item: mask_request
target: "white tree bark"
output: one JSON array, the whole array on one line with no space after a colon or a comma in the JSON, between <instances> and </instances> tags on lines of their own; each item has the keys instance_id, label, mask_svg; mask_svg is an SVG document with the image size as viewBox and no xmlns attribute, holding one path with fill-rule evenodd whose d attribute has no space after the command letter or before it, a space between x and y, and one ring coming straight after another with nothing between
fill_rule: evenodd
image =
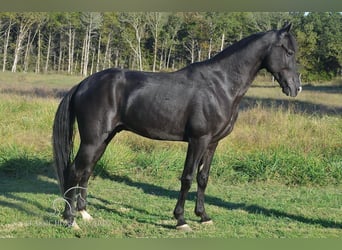
<instances>
[{"instance_id":1,"label":"white tree bark","mask_svg":"<svg viewBox=\"0 0 342 250\"><path fill-rule=\"evenodd\" d=\"M3 72L6 71L7 55L9 40L12 24L12 20L10 20L9 23L8 27L6 31L6 35L4 40L4 44L3 61L3 68L2 70Z\"/></svg>"},{"instance_id":2,"label":"white tree bark","mask_svg":"<svg viewBox=\"0 0 342 250\"><path fill-rule=\"evenodd\" d=\"M51 45L52 35L50 31L48 39L48 44L46 58L44 72L47 73L49 65L50 57Z\"/></svg>"}]
</instances>

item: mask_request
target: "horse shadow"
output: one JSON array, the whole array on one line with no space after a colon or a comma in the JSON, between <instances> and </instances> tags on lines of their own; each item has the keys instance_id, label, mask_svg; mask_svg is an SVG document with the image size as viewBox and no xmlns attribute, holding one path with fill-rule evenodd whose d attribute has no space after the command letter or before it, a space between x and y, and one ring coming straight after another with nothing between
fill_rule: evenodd
<instances>
[{"instance_id":1,"label":"horse shadow","mask_svg":"<svg viewBox=\"0 0 342 250\"><path fill-rule=\"evenodd\" d=\"M300 215L293 214L275 209L263 207L255 204L250 205L245 203L238 203L230 202L214 196L206 195L206 203L212 205L223 208L229 210L242 210L248 213L253 214L261 214L265 216L272 217L285 218L302 223L321 226L325 228L338 229L342 229L342 223L321 218L308 218L304 216ZM153 184L135 181L130 178L126 176L122 176L116 175L111 174L106 171L101 171L100 177L103 178L109 179L109 180L142 190L145 194L177 200L178 196L178 191L172 190L167 189ZM189 192L188 200L193 201L196 199L196 192ZM106 207L102 205L101 209L106 209ZM108 201L102 201L103 202L109 205ZM152 215L150 216L157 217L161 215ZM170 227L167 225L163 225L161 226ZM99 197L92 196L96 199ZM141 211L145 213L147 211Z\"/></svg>"}]
</instances>

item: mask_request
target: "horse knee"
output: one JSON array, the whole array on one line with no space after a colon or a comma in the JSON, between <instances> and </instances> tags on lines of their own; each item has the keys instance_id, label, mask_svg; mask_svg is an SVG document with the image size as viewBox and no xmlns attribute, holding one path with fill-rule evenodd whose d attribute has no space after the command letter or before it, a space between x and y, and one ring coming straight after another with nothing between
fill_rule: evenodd
<instances>
[{"instance_id":1,"label":"horse knee","mask_svg":"<svg viewBox=\"0 0 342 250\"><path fill-rule=\"evenodd\" d=\"M191 176L185 176L187 177L182 177L181 180L181 188L182 190L186 190L190 189L192 182L193 177Z\"/></svg>"},{"instance_id":2,"label":"horse knee","mask_svg":"<svg viewBox=\"0 0 342 250\"><path fill-rule=\"evenodd\" d=\"M206 188L208 180L208 175L207 175L200 173L197 176L197 182L198 186L202 188Z\"/></svg>"}]
</instances>

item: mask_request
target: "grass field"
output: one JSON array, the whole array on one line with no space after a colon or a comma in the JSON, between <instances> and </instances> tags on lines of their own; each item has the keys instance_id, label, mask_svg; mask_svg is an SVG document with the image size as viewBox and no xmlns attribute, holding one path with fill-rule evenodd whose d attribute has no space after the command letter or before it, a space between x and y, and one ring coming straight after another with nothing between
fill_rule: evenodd
<instances>
[{"instance_id":1,"label":"grass field","mask_svg":"<svg viewBox=\"0 0 342 250\"><path fill-rule=\"evenodd\" d=\"M196 186L194 182L185 212L193 232L180 232L174 229L175 223L172 214L180 186L179 179L185 157L186 145L182 143L153 141L125 132L121 133L115 138L98 164L89 186L89 210L95 219L90 224L77 220L82 230L76 231L66 228L59 222L63 206L52 168L51 135L52 122L60 97L70 87L80 81L82 77L72 76L0 73L0 238L26 237L35 238L72 238L76 237L117 238L135 237L166 238L200 237L213 238L341 238L342 231L342 87L339 83L314 86L304 86L304 90L295 100L284 96L279 88L271 84L257 83L249 90L242 103L238 120L233 133L221 142L214 159L206 197L207 210L214 221L214 225L205 226L198 223L198 219L193 213L196 196Z\"/></svg>"}]
</instances>

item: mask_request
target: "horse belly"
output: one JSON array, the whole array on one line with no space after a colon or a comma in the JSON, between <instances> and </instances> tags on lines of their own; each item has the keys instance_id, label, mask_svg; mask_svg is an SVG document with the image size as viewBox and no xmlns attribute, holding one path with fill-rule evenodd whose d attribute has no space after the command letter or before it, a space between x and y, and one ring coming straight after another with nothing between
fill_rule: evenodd
<instances>
[{"instance_id":1,"label":"horse belly","mask_svg":"<svg viewBox=\"0 0 342 250\"><path fill-rule=\"evenodd\" d=\"M136 97L128 103L123 119L126 128L138 134L148 138L161 140L182 141L184 137L186 124L186 105L179 100L171 99L167 95L151 98L142 95Z\"/></svg>"}]
</instances>

